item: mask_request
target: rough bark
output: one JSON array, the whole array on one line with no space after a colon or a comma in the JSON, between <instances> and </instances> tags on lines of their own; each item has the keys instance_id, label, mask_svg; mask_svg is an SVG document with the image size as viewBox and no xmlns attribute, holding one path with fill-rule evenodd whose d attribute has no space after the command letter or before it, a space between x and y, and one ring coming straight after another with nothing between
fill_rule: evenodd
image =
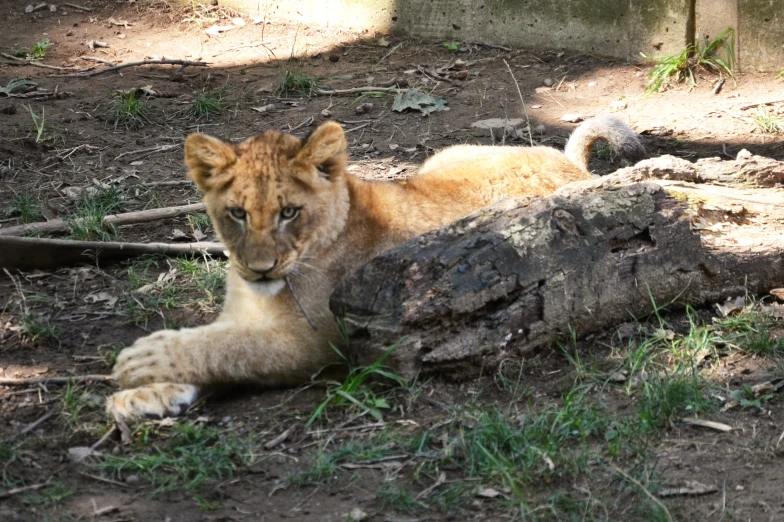
<instances>
[{"instance_id":1,"label":"rough bark","mask_svg":"<svg viewBox=\"0 0 784 522\"><path fill-rule=\"evenodd\" d=\"M372 363L392 346L398 345L387 362L403 375L437 372L459 378L494 368L503 358L520 355L574 334L580 337L650 313L654 304L706 304L731 296L765 292L784 283L784 164L769 159L741 155L735 162L705 161L694 164L670 156L646 161L602 179L568 185L549 198L505 200L446 227L417 238L373 260L349 278L332 294L331 310L346 322L350 343L344 348L359 364Z\"/></svg>"}]
</instances>

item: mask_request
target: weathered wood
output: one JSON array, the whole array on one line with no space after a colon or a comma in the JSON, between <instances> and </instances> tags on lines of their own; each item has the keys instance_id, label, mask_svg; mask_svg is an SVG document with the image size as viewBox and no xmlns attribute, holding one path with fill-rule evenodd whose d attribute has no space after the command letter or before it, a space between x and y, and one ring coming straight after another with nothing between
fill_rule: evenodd
<instances>
[{"instance_id":1,"label":"weathered wood","mask_svg":"<svg viewBox=\"0 0 784 522\"><path fill-rule=\"evenodd\" d=\"M202 203L192 204L172 207L158 208L105 216L103 220L103 225L121 226L172 218L191 213L204 212L206 206ZM22 236L26 234L62 232L68 230L69 221L61 219L54 219L49 221L31 223L4 228L0 228L0 236ZM74 221L77 225L82 219L77 217Z\"/></svg>"},{"instance_id":2,"label":"weathered wood","mask_svg":"<svg viewBox=\"0 0 784 522\"><path fill-rule=\"evenodd\" d=\"M138 243L83 241L6 236L0 236L0 267L8 269L30 270L35 269L52 269L82 263L90 263L116 261L146 254L157 254L174 256L179 255L206 253L218 257L222 256L225 248L222 243L210 242L178 243Z\"/></svg>"},{"instance_id":3,"label":"weathered wood","mask_svg":"<svg viewBox=\"0 0 784 522\"><path fill-rule=\"evenodd\" d=\"M436 372L458 378L489 370L505 358L520 355L574 333L580 337L650 313L654 304L706 304L731 296L762 292L784 284L784 189L780 186L784 163L749 156L734 162L704 161L694 165L672 157L646 161L602 179L568 185L549 198L502 201L456 223L413 240L376 258L349 278L333 293L330 305L336 316L345 320L349 336L348 353L360 364L372 363L394 344L398 346L387 362L403 375ZM682 179L713 183L742 182L744 188L687 182ZM674 179L640 181L654 176ZM779 188L745 188L757 185Z\"/></svg>"}]
</instances>

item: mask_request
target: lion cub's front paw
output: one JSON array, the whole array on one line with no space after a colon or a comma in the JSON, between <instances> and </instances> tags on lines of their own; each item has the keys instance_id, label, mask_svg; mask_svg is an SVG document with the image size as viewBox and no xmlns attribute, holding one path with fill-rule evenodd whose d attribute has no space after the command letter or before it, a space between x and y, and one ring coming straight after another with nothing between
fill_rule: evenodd
<instances>
[{"instance_id":1,"label":"lion cub's front paw","mask_svg":"<svg viewBox=\"0 0 784 522\"><path fill-rule=\"evenodd\" d=\"M196 400L198 389L194 386L186 384L156 383L137 388L120 391L107 398L106 411L116 419L127 419L160 418L179 415Z\"/></svg>"},{"instance_id":2,"label":"lion cub's front paw","mask_svg":"<svg viewBox=\"0 0 784 522\"><path fill-rule=\"evenodd\" d=\"M194 382L194 360L193 353L194 347L188 347L182 332L170 330L163 330L149 336L138 339L132 346L125 349L120 352L112 375L122 388L131 388L147 384L159 382L170 382L181 383Z\"/></svg>"}]
</instances>

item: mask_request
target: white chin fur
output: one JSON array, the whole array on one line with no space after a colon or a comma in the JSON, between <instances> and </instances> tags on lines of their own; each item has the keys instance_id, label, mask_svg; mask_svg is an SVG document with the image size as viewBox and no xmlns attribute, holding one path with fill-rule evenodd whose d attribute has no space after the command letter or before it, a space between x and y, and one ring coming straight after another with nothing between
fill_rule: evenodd
<instances>
[{"instance_id":1,"label":"white chin fur","mask_svg":"<svg viewBox=\"0 0 784 522\"><path fill-rule=\"evenodd\" d=\"M285 282L281 279L276 279L276 280L264 282L255 282L245 281L245 283L251 291L252 291L257 295L264 297L271 297L276 295L285 287Z\"/></svg>"}]
</instances>

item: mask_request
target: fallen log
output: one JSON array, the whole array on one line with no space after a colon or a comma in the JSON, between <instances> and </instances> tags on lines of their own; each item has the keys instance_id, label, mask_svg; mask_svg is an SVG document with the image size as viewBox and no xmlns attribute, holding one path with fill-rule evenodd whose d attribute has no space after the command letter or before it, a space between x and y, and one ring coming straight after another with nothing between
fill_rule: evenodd
<instances>
[{"instance_id":1,"label":"fallen log","mask_svg":"<svg viewBox=\"0 0 784 522\"><path fill-rule=\"evenodd\" d=\"M784 163L745 154L734 161L706 160L693 164L674 157L655 158L601 179L567 185L550 197L502 201L441 229L419 237L376 258L343 282L331 296L330 306L334 314L345 321L349 341L343 349L359 364L372 364L392 346L397 346L386 362L402 375L437 373L453 378L469 377L491 369L505 358L519 356L575 333L579 338L653 312L654 305L700 305L747 293L763 293L784 283Z\"/></svg>"},{"instance_id":2,"label":"fallen log","mask_svg":"<svg viewBox=\"0 0 784 522\"><path fill-rule=\"evenodd\" d=\"M223 257L225 248L222 243L208 242L180 243L139 243L80 241L9 236L0 236L0 268L25 270L58 268L81 263L91 263L121 260L145 254L180 255L205 253L214 256Z\"/></svg>"},{"instance_id":3,"label":"fallen log","mask_svg":"<svg viewBox=\"0 0 784 522\"><path fill-rule=\"evenodd\" d=\"M190 213L205 212L205 205L201 203L145 210L105 216L102 224L116 226L135 224L176 217ZM62 232L68 230L69 222L62 219L54 219L49 221L31 223L5 228L0 228L0 236L21 236L27 234ZM79 223L81 218L76 218L73 223Z\"/></svg>"}]
</instances>

